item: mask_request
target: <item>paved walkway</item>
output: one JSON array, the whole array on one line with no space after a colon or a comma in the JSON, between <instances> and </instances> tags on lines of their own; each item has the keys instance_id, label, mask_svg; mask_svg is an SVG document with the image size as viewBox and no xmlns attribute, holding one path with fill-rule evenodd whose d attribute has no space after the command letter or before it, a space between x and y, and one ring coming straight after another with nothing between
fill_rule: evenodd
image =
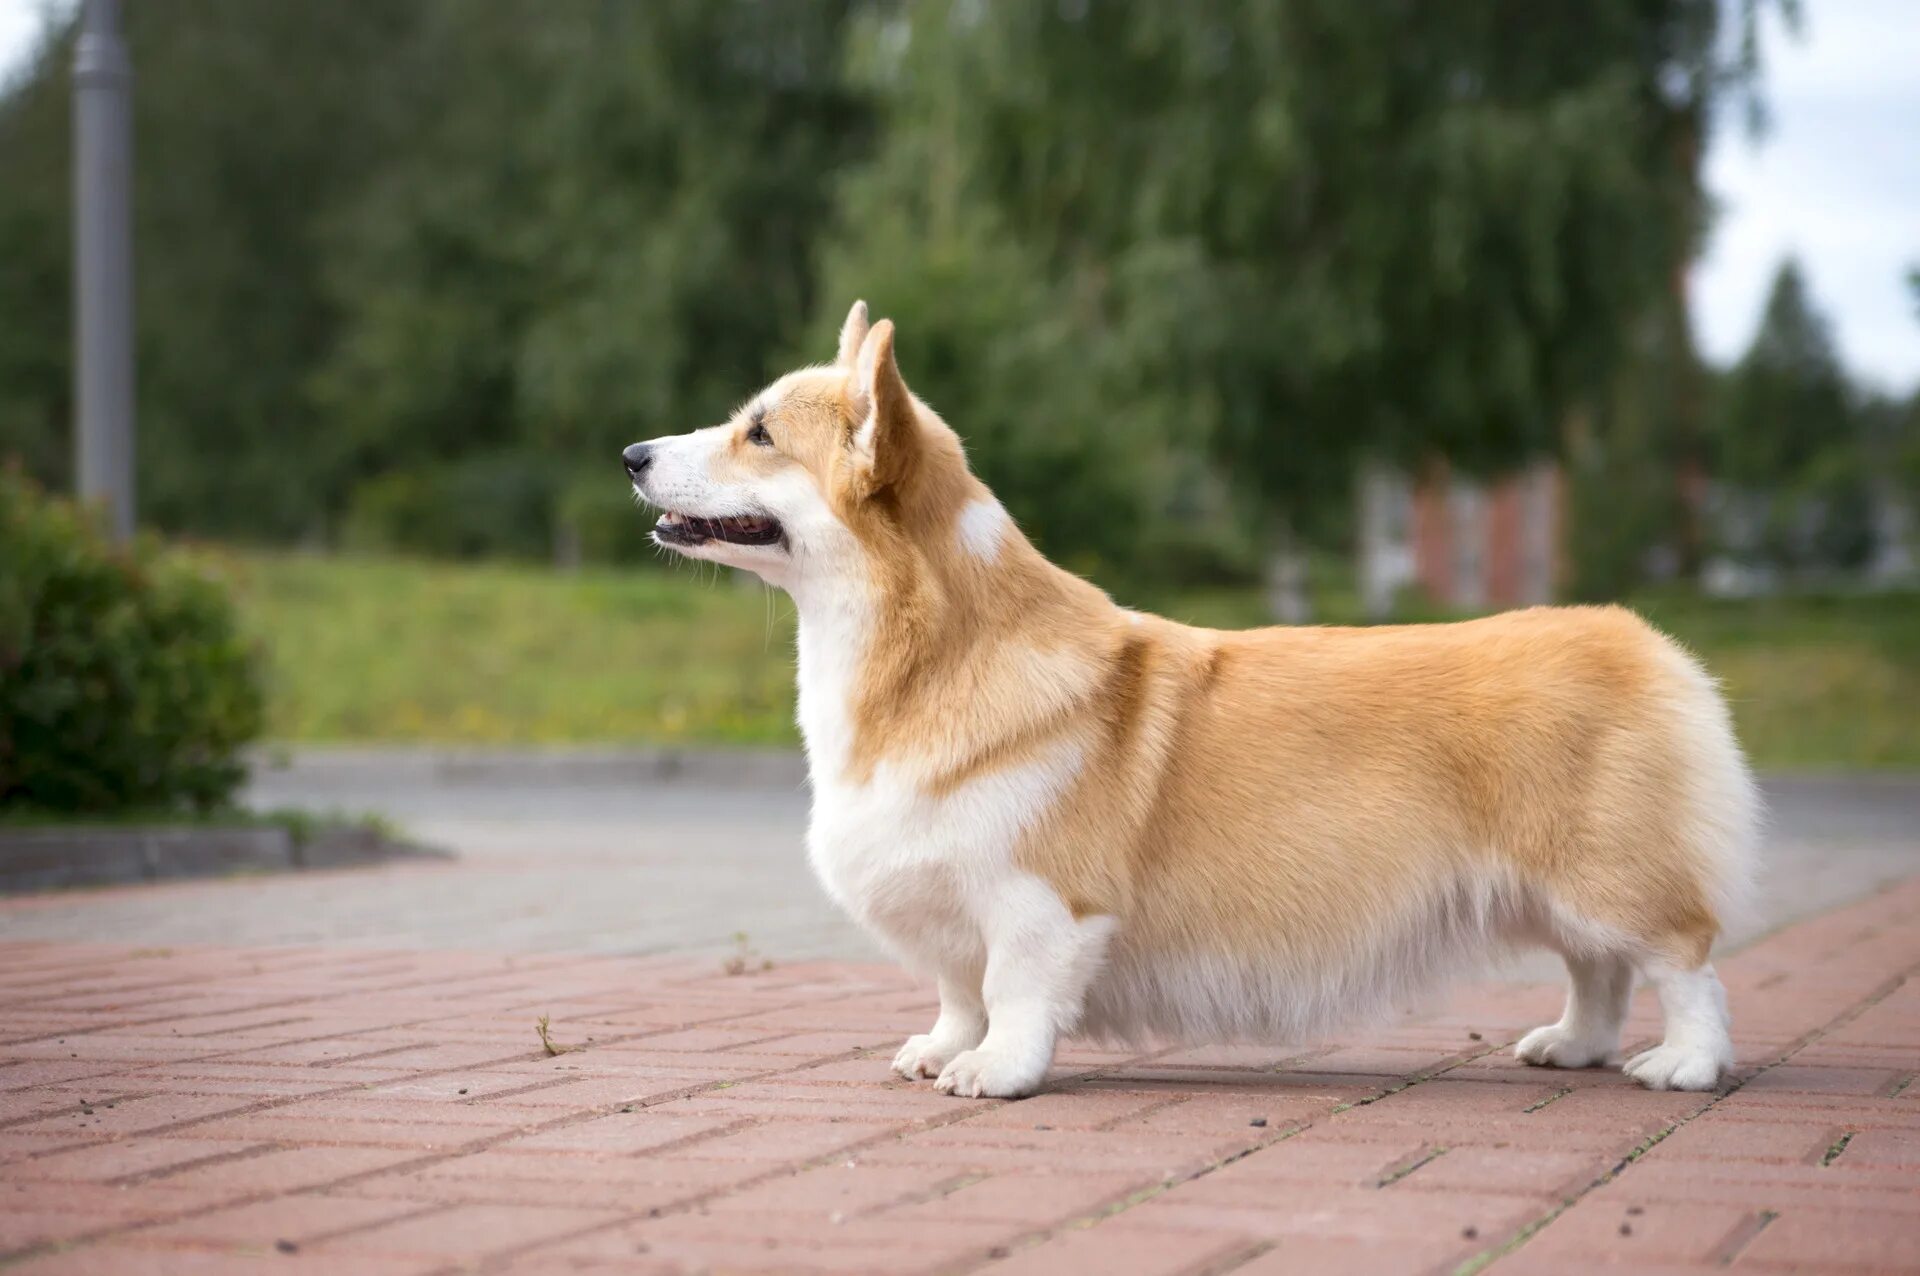
<instances>
[{"instance_id":1,"label":"paved walkway","mask_svg":"<svg viewBox=\"0 0 1920 1276\"><path fill-rule=\"evenodd\" d=\"M56 942L0 943L0 1267L7 1276L282 1273L868 1272L1104 1273L1479 1272L1920 1271L1920 877L1763 938L1721 964L1735 1012L1741 1071L1723 1095L1647 1094L1611 1071L1549 1072L1516 1066L1505 1048L1558 1009L1555 989L1509 984L1463 990L1447 1009L1306 1052L1246 1048L1063 1056L1048 1094L1020 1103L952 1100L888 1076L886 1058L931 1016L931 997L885 966L815 962L726 975L716 961L325 948L159 948ZM1644 993L1628 1038L1655 1032ZM563 1054L548 1055L535 1036L542 1015Z\"/></svg>"}]
</instances>

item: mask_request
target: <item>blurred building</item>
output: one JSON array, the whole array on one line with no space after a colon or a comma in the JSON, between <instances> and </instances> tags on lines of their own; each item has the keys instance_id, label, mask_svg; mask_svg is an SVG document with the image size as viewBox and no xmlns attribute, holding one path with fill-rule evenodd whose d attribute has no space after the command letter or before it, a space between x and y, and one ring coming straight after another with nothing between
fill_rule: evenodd
<instances>
[{"instance_id":1,"label":"blurred building","mask_svg":"<svg viewBox=\"0 0 1920 1276\"><path fill-rule=\"evenodd\" d=\"M1493 610L1552 602L1563 574L1564 487L1558 466L1545 462L1493 479L1476 478L1436 460L1415 480L1396 470L1374 466L1363 476L1361 490L1361 590L1368 615L1389 616L1396 595L1411 587L1436 606L1461 610Z\"/></svg>"}]
</instances>

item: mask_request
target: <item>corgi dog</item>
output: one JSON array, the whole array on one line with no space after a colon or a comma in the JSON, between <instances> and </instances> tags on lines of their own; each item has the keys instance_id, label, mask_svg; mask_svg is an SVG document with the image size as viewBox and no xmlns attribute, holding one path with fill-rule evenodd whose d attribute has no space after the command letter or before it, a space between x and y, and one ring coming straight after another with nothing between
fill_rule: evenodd
<instances>
[{"instance_id":1,"label":"corgi dog","mask_svg":"<svg viewBox=\"0 0 1920 1276\"><path fill-rule=\"evenodd\" d=\"M828 894L939 991L938 1019L900 1048L892 1068L956 1096L1025 1097L1042 1087L1061 1036L1190 1042L1299 1041L1406 1004L1449 976L1518 947L1546 947L1564 958L1572 987L1561 1019L1525 1034L1514 1051L1525 1063L1573 1069L1601 1064L1617 1049L1636 974L1658 990L1665 1039L1623 1065L1651 1089L1711 1090L1733 1062L1725 995L1707 959L1723 919L1746 892L1755 856L1760 801L1714 681L1677 645L1620 607L1537 608L1452 624L1207 631L1131 610L1041 556L967 464L960 439L901 379L891 321L870 322L863 302L847 315L835 363L790 372L720 425L631 445L622 457L639 498L662 511L651 537L677 553L750 571L791 594L798 612L798 713L812 783L808 857Z\"/></svg>"}]
</instances>

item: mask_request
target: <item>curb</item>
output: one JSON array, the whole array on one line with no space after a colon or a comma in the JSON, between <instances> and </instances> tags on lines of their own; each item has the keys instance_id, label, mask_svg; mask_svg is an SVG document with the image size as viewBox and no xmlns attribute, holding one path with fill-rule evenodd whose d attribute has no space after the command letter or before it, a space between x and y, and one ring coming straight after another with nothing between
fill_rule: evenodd
<instances>
[{"instance_id":1,"label":"curb","mask_svg":"<svg viewBox=\"0 0 1920 1276\"><path fill-rule=\"evenodd\" d=\"M297 774L301 779L352 787L568 786L689 781L743 788L799 788L807 779L806 757L797 750L758 748L583 747L271 746L255 750L248 758L252 784L271 783L278 777Z\"/></svg>"},{"instance_id":2,"label":"curb","mask_svg":"<svg viewBox=\"0 0 1920 1276\"><path fill-rule=\"evenodd\" d=\"M452 859L450 853L392 840L373 830L358 828L325 828L305 838L280 825L55 827L0 831L0 894L214 876L246 872L290 871L355 866L402 859Z\"/></svg>"}]
</instances>

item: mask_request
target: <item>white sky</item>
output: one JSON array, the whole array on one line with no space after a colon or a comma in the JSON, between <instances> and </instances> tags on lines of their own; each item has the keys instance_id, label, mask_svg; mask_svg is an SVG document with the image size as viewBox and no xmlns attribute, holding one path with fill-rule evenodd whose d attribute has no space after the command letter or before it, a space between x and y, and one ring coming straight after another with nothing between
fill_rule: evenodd
<instances>
[{"instance_id":1,"label":"white sky","mask_svg":"<svg viewBox=\"0 0 1920 1276\"><path fill-rule=\"evenodd\" d=\"M1774 25L1766 42L1766 86L1774 127L1756 144L1729 118L1712 142L1707 159L1707 184L1720 201L1721 215L1691 279L1694 326L1702 352L1717 363L1736 358L1751 337L1774 267L1791 251L1807 266L1815 296L1832 320L1841 353L1857 375L1886 389L1904 393L1920 383L1920 317L1903 281L1907 266L1920 263L1920 4L1913 0L1804 0L1803 37L1792 41ZM0 0L0 82L10 76L31 47L44 8L65 9L73 0Z\"/></svg>"},{"instance_id":2,"label":"white sky","mask_svg":"<svg viewBox=\"0 0 1920 1276\"><path fill-rule=\"evenodd\" d=\"M1920 382L1920 315L1904 281L1906 267L1920 264L1920 5L1913 0L1804 0L1803 36L1796 42L1771 25L1765 45L1767 95L1774 127L1757 145L1730 119L1708 150L1706 182L1721 202L1721 214L1692 278L1693 327L1704 354L1721 363L1736 358L1751 338L1774 268L1784 255L1795 252L1807 268L1815 297L1832 320L1840 351L1856 374L1889 390L1907 391Z\"/></svg>"}]
</instances>

